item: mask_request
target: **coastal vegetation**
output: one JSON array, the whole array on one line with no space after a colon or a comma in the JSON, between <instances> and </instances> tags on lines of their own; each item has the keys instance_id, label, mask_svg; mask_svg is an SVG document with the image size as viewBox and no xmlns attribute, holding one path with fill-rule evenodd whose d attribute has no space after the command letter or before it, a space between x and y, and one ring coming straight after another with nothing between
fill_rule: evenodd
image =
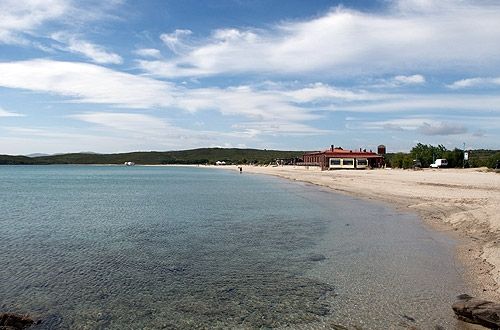
<instances>
[{"instance_id":1,"label":"coastal vegetation","mask_svg":"<svg viewBox=\"0 0 500 330\"><path fill-rule=\"evenodd\" d=\"M468 160L464 161L464 150L456 148L452 150L449 150L442 145L434 146L419 143L411 149L409 153L388 153L385 157L386 164L391 167L398 168L409 168L413 167L416 161L420 162L421 167L428 167L437 159L443 158L448 160L448 167L456 168L465 166L466 167L484 167L495 168L498 161L500 161L500 150L489 150L481 149L468 151Z\"/></svg>"},{"instance_id":2,"label":"coastal vegetation","mask_svg":"<svg viewBox=\"0 0 500 330\"><path fill-rule=\"evenodd\" d=\"M0 155L0 165L39 165L62 164L122 164L125 162L133 162L137 164L153 165L174 164L215 164L216 161L223 161L227 164L265 164L274 163L277 158L291 158L302 157L305 151L287 151L231 148L202 148L189 150L160 152L153 151L151 152L138 152L107 154L85 153L74 153L35 157L20 156Z\"/></svg>"}]
</instances>

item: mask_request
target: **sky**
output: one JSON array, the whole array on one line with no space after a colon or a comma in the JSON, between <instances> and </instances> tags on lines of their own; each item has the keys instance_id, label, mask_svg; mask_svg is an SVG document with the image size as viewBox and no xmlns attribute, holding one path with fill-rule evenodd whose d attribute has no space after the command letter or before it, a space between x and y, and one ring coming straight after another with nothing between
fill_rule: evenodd
<instances>
[{"instance_id":1,"label":"sky","mask_svg":"<svg viewBox=\"0 0 500 330\"><path fill-rule=\"evenodd\" d=\"M375 149L380 144L386 145L389 152L408 151L417 143L443 145L448 148L500 149L500 2L495 0L383 0L376 1L276 0L147 0L74 1L70 0L0 0L0 154L91 152L107 153L158 150L178 150L205 147L226 147L295 150L321 150L333 145L351 149Z\"/></svg>"}]
</instances>

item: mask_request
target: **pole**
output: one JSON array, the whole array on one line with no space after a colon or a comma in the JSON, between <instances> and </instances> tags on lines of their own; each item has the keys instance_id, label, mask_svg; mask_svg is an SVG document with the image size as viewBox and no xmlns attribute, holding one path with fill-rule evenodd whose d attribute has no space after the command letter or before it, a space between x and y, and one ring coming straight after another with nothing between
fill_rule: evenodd
<instances>
[{"instance_id":1,"label":"pole","mask_svg":"<svg viewBox=\"0 0 500 330\"><path fill-rule=\"evenodd\" d=\"M465 168L465 141L463 144L463 168Z\"/></svg>"}]
</instances>

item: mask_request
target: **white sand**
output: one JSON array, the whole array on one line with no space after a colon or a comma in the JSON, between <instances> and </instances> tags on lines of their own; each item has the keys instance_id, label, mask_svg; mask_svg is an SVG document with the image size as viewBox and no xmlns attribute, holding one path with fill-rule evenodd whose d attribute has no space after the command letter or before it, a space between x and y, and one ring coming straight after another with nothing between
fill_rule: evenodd
<instances>
[{"instance_id":1,"label":"white sand","mask_svg":"<svg viewBox=\"0 0 500 330\"><path fill-rule=\"evenodd\" d=\"M312 183L330 188L335 191L364 198L374 199L392 203L398 207L411 209L419 213L426 222L441 230L453 230L465 239L458 249L458 254L469 270L468 278L476 289L475 294L494 299L500 299L500 174L476 169L443 169L405 170L386 169L368 170L345 170L321 171L316 167L287 166L279 167L243 166L243 173L259 173ZM237 166L220 166L220 168L228 168L238 170Z\"/></svg>"}]
</instances>

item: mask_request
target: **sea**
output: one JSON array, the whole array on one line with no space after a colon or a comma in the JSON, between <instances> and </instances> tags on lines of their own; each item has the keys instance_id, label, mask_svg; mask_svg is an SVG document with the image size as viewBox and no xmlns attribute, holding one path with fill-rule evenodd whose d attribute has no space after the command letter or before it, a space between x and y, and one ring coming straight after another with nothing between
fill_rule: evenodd
<instances>
[{"instance_id":1,"label":"sea","mask_svg":"<svg viewBox=\"0 0 500 330\"><path fill-rule=\"evenodd\" d=\"M450 307L456 296L468 291L463 279L464 270L454 257L456 241L448 235L428 229L415 214L400 211L386 204L341 195L320 187L273 177L204 167L102 166L52 165L48 166L0 166L0 311L30 315L40 321L36 329L328 329L378 329L431 328L453 329L459 326Z\"/></svg>"}]
</instances>

